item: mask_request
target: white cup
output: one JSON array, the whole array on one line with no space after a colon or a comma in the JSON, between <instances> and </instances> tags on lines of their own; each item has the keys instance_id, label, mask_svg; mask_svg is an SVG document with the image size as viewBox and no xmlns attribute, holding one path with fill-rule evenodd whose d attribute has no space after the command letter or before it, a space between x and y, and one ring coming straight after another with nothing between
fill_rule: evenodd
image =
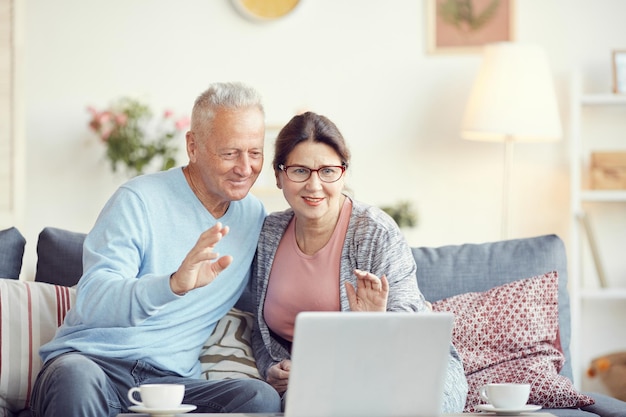
<instances>
[{"instance_id":1,"label":"white cup","mask_svg":"<svg viewBox=\"0 0 626 417\"><path fill-rule=\"evenodd\" d=\"M527 402L530 394L530 384L504 383L492 383L484 385L479 388L479 394L482 399L497 409L517 410L522 409Z\"/></svg>"},{"instance_id":2,"label":"white cup","mask_svg":"<svg viewBox=\"0 0 626 417\"><path fill-rule=\"evenodd\" d=\"M128 399L133 403L148 409L166 409L168 410L178 408L181 404L183 400L185 391L185 386L181 384L145 384L131 388L128 392ZM136 400L134 396L135 391L139 394L141 401Z\"/></svg>"}]
</instances>

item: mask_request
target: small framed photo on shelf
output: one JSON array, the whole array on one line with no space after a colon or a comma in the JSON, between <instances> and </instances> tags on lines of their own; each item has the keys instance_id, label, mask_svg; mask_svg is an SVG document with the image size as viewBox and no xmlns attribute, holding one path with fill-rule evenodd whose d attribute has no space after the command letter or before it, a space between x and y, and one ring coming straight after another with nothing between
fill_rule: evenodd
<instances>
[{"instance_id":1,"label":"small framed photo on shelf","mask_svg":"<svg viewBox=\"0 0 626 417\"><path fill-rule=\"evenodd\" d=\"M613 71L613 92L619 94L626 94L626 50L614 50L612 59Z\"/></svg>"}]
</instances>

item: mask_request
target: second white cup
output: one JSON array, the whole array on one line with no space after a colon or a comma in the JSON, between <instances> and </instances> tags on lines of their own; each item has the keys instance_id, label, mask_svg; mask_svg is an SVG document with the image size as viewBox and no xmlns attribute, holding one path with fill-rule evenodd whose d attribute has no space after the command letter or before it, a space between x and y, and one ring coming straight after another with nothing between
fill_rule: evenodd
<instances>
[{"instance_id":1,"label":"second white cup","mask_svg":"<svg viewBox=\"0 0 626 417\"><path fill-rule=\"evenodd\" d=\"M495 407L493 408L502 409L517 410L522 409L527 402L530 394L530 384L504 383L492 383L479 387L479 394L482 399Z\"/></svg>"},{"instance_id":2,"label":"second white cup","mask_svg":"<svg viewBox=\"0 0 626 417\"><path fill-rule=\"evenodd\" d=\"M185 391L185 386L182 384L145 384L131 388L128 392L128 399L133 403L148 409L165 409L169 410L174 409L180 406L183 400ZM139 401L132 395L136 392L140 395L141 401Z\"/></svg>"}]
</instances>

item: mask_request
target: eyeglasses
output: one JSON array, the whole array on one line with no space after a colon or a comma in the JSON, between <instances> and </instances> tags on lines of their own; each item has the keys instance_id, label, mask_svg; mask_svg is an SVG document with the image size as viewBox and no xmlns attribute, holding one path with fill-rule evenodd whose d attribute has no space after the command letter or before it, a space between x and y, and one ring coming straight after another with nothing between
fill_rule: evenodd
<instances>
[{"instance_id":1,"label":"eyeglasses","mask_svg":"<svg viewBox=\"0 0 626 417\"><path fill-rule=\"evenodd\" d=\"M297 183L301 183L308 180L313 172L317 172L319 178L322 182L331 183L338 181L342 176L346 170L346 166L323 166L317 169L313 169L302 166L292 165L294 166L286 166L281 164L277 167L281 170L284 171L288 179Z\"/></svg>"}]
</instances>

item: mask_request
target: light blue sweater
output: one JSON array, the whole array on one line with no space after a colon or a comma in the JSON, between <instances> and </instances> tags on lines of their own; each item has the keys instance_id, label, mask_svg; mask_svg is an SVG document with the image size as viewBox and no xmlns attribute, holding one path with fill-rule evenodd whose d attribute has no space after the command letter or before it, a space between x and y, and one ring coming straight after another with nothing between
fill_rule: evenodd
<instances>
[{"instance_id":1,"label":"light blue sweater","mask_svg":"<svg viewBox=\"0 0 626 417\"><path fill-rule=\"evenodd\" d=\"M250 266L255 252L257 241L266 212L261 202L252 195L231 203L227 212L219 221L230 227L230 232L215 246L219 255L233 255L234 261L208 286L191 291L184 296L178 296L171 291L169 284L170 275L175 272L202 232L214 225L217 221L204 207L189 187L180 167L168 171L137 177L119 188L106 204L85 241L83 252L84 273L77 287L77 300L53 340L41 347L40 354L44 361L71 350L98 355L133 360L141 359L160 369L174 372L185 377L200 376L199 353L218 320L227 313L239 298L250 277Z\"/></svg>"}]
</instances>

